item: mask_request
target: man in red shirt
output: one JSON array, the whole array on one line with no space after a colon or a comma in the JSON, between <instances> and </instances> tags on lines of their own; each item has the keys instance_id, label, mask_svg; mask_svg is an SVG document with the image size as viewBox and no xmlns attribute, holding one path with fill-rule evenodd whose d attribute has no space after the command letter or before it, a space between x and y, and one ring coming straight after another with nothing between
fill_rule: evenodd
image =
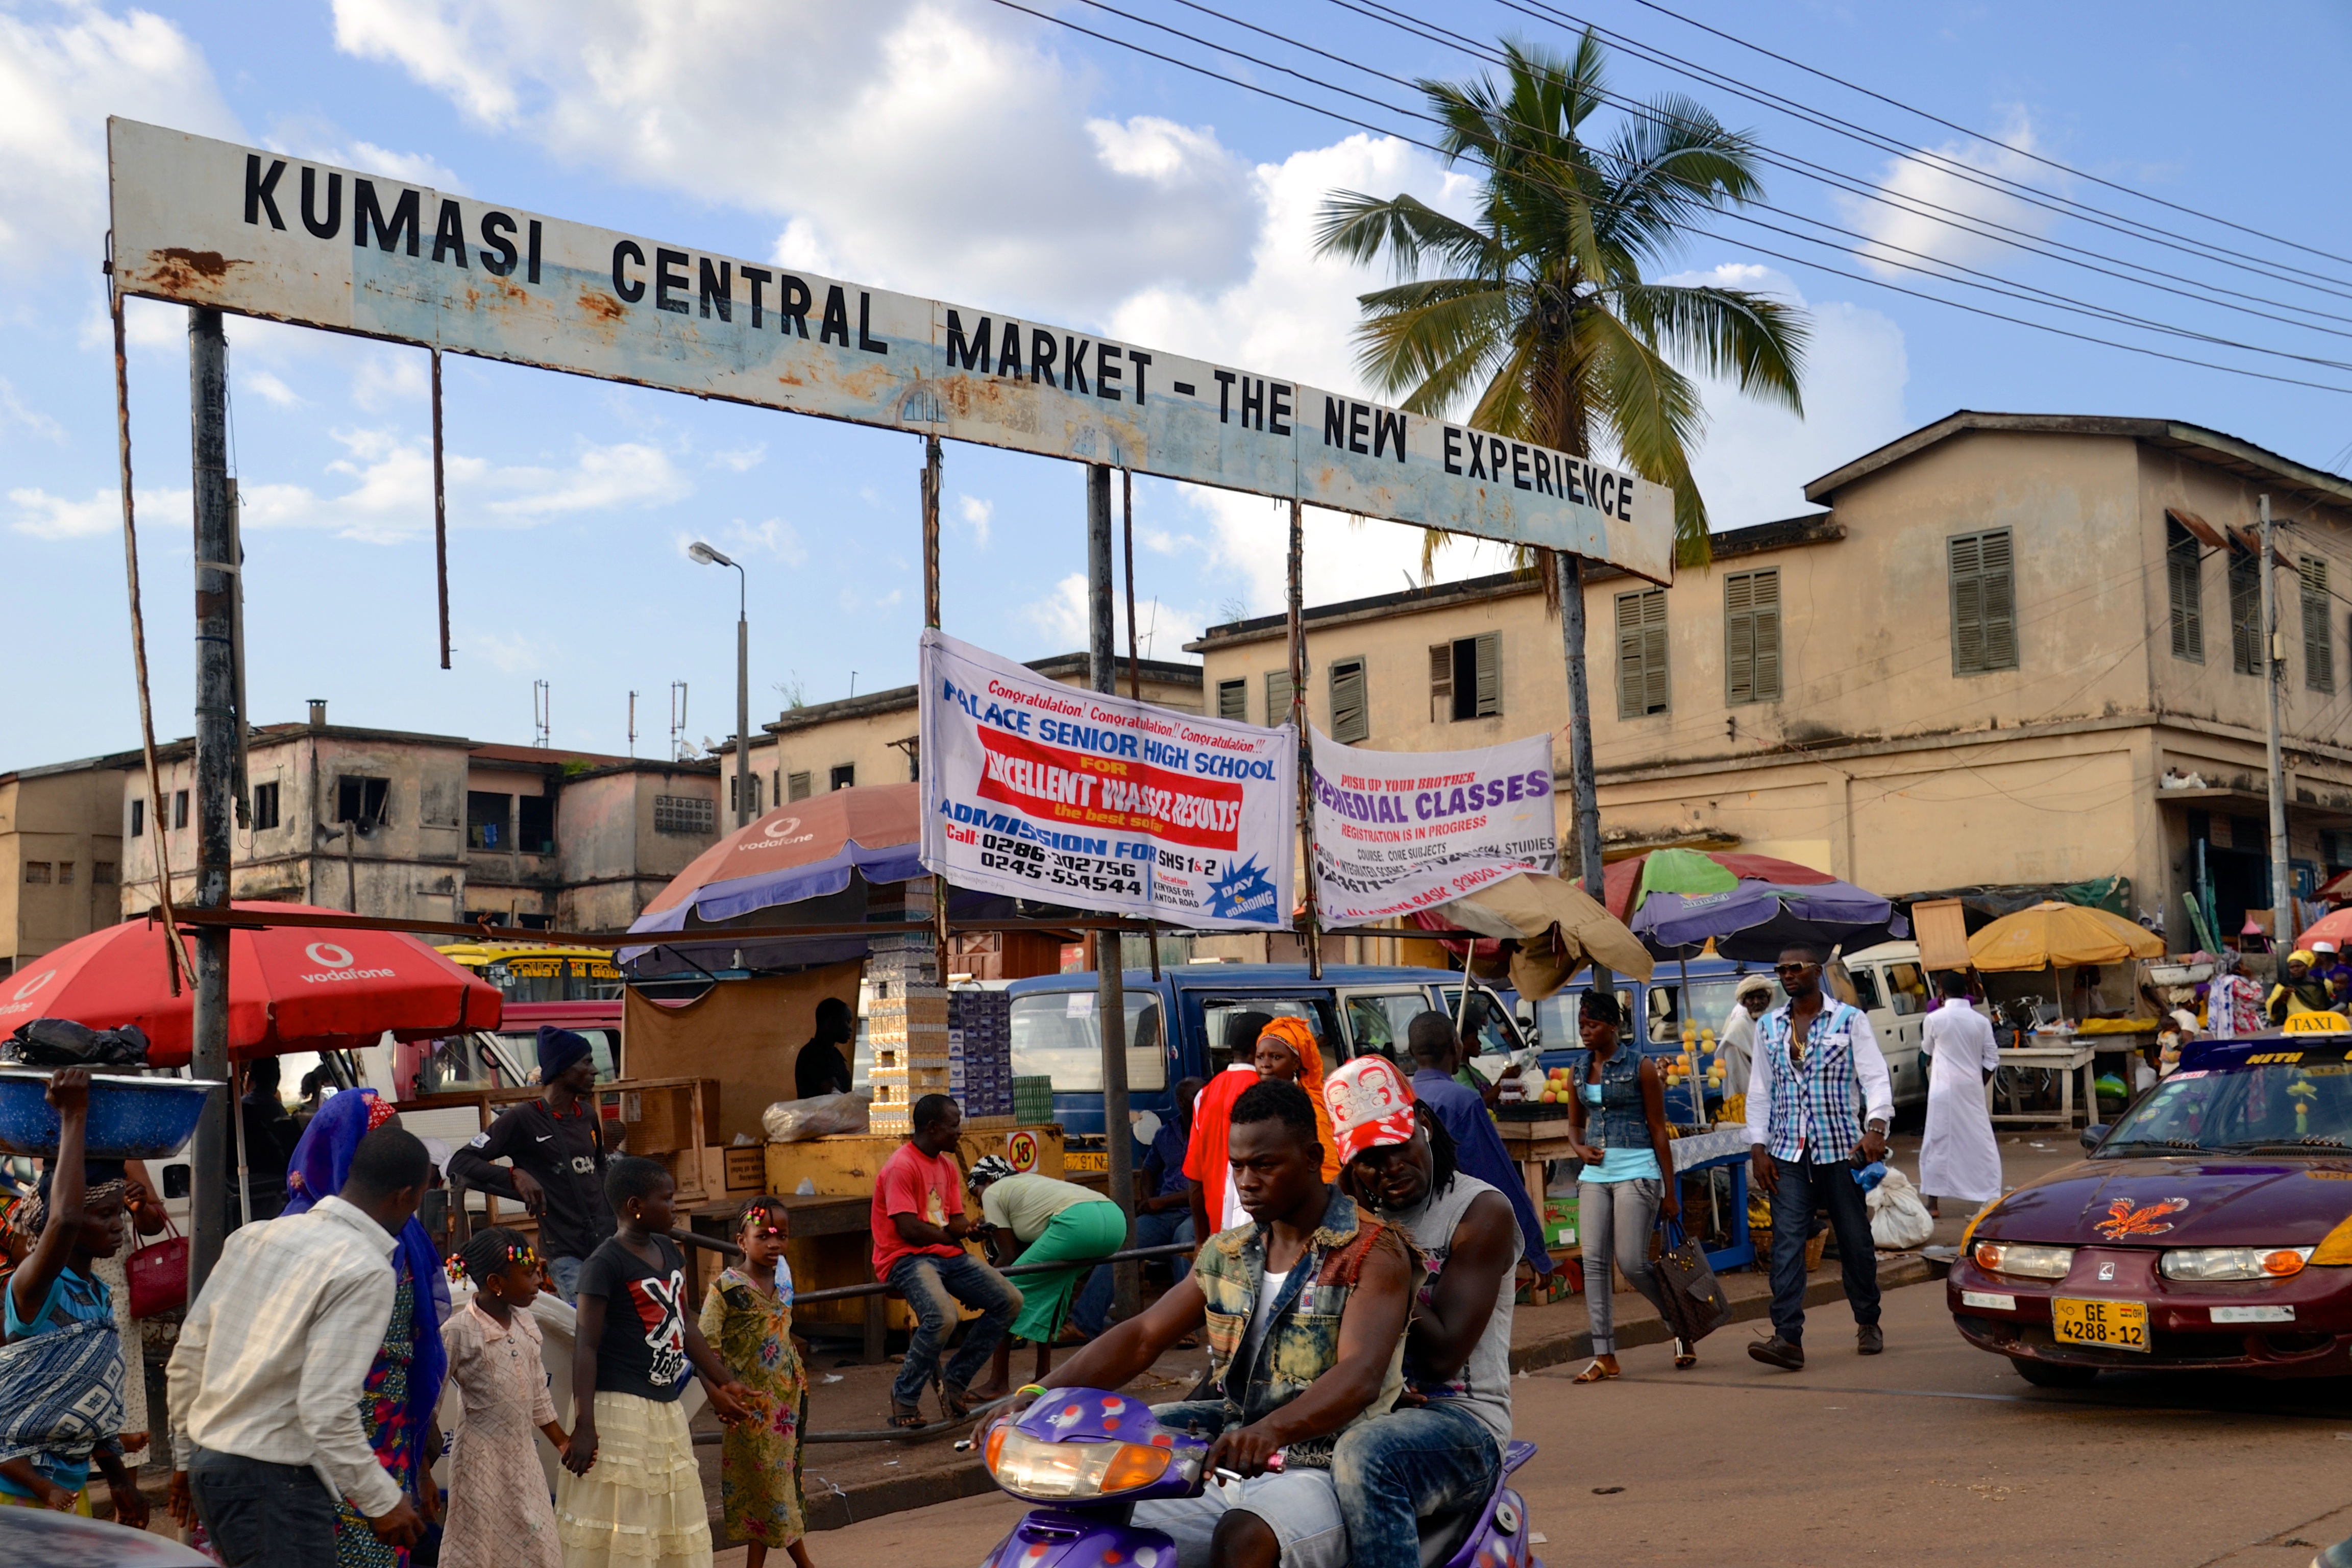
<instances>
[{"instance_id":1,"label":"man in red shirt","mask_svg":"<svg viewBox=\"0 0 2352 1568\"><path fill-rule=\"evenodd\" d=\"M917 1319L908 1351L891 1389L891 1425L910 1430L926 1425L919 1405L925 1387L940 1380L939 1351L959 1320L958 1304L981 1310L946 1371L939 1397L944 1415L961 1420L982 1397L970 1388L1024 1303L1019 1289L961 1247L971 1227L965 1215L964 1173L951 1152L958 1144L961 1110L945 1095L927 1095L912 1106L913 1135L888 1159L877 1179L870 1222L875 1278L898 1289Z\"/></svg>"},{"instance_id":2,"label":"man in red shirt","mask_svg":"<svg viewBox=\"0 0 2352 1568\"><path fill-rule=\"evenodd\" d=\"M1183 1173L1189 1179L1195 1239L1203 1242L1222 1229L1229 1181L1228 1149L1231 1108L1239 1095L1260 1079L1254 1062L1257 1037L1272 1020L1270 1015L1255 1011L1236 1013L1227 1020L1223 1048L1230 1064L1213 1078L1195 1100Z\"/></svg>"}]
</instances>

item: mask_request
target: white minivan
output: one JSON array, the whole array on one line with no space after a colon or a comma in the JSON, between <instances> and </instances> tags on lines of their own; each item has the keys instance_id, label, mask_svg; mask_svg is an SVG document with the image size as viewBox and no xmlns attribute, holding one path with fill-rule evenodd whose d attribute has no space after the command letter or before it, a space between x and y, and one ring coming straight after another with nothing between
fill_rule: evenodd
<instances>
[{"instance_id":1,"label":"white minivan","mask_svg":"<svg viewBox=\"0 0 2352 1568\"><path fill-rule=\"evenodd\" d=\"M1928 1087L1920 1055L1925 1017L1935 1005L1929 979L1915 942L1889 942L1841 957L1853 983L1857 1004L1868 1016L1885 1058L1893 1083L1895 1103L1899 1107L1925 1103Z\"/></svg>"}]
</instances>

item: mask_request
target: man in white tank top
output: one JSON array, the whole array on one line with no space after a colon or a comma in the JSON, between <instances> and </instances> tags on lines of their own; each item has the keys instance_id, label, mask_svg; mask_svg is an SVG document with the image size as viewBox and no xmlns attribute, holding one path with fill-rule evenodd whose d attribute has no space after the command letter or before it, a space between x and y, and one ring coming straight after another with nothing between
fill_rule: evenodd
<instances>
[{"instance_id":1,"label":"man in white tank top","mask_svg":"<svg viewBox=\"0 0 2352 1568\"><path fill-rule=\"evenodd\" d=\"M1386 1059L1367 1055L1332 1072L1324 1090L1343 1163L1342 1190L1410 1233L1429 1267L1405 1343L1406 1390L1392 1412L1348 1430L1334 1451L1332 1471L1356 1568L1418 1568L1420 1521L1482 1503L1500 1479L1503 1447L1511 1436L1509 1349L1515 1268L1521 1246L1517 1218L1507 1196L1490 1184L1457 1172L1452 1141L1439 1117L1421 1114L1409 1081Z\"/></svg>"}]
</instances>

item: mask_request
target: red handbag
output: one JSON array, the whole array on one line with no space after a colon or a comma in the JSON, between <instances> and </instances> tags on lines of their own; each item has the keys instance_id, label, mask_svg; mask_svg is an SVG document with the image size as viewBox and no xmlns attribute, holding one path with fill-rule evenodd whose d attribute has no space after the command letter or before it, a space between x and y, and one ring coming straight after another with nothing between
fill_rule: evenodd
<instances>
[{"instance_id":1,"label":"red handbag","mask_svg":"<svg viewBox=\"0 0 2352 1568\"><path fill-rule=\"evenodd\" d=\"M166 1216L166 1237L130 1253L125 1264L131 1314L134 1319L156 1318L185 1308L188 1297L189 1241L178 1233Z\"/></svg>"}]
</instances>

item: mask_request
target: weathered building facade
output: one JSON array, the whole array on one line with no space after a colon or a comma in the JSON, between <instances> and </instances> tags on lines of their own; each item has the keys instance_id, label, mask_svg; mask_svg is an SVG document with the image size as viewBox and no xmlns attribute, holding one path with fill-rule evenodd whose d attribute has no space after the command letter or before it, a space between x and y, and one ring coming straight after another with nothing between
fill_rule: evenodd
<instances>
[{"instance_id":1,"label":"weathered building facade","mask_svg":"<svg viewBox=\"0 0 2352 1568\"><path fill-rule=\"evenodd\" d=\"M0 774L0 975L119 918L124 769L137 762L135 754L83 759Z\"/></svg>"}]
</instances>

